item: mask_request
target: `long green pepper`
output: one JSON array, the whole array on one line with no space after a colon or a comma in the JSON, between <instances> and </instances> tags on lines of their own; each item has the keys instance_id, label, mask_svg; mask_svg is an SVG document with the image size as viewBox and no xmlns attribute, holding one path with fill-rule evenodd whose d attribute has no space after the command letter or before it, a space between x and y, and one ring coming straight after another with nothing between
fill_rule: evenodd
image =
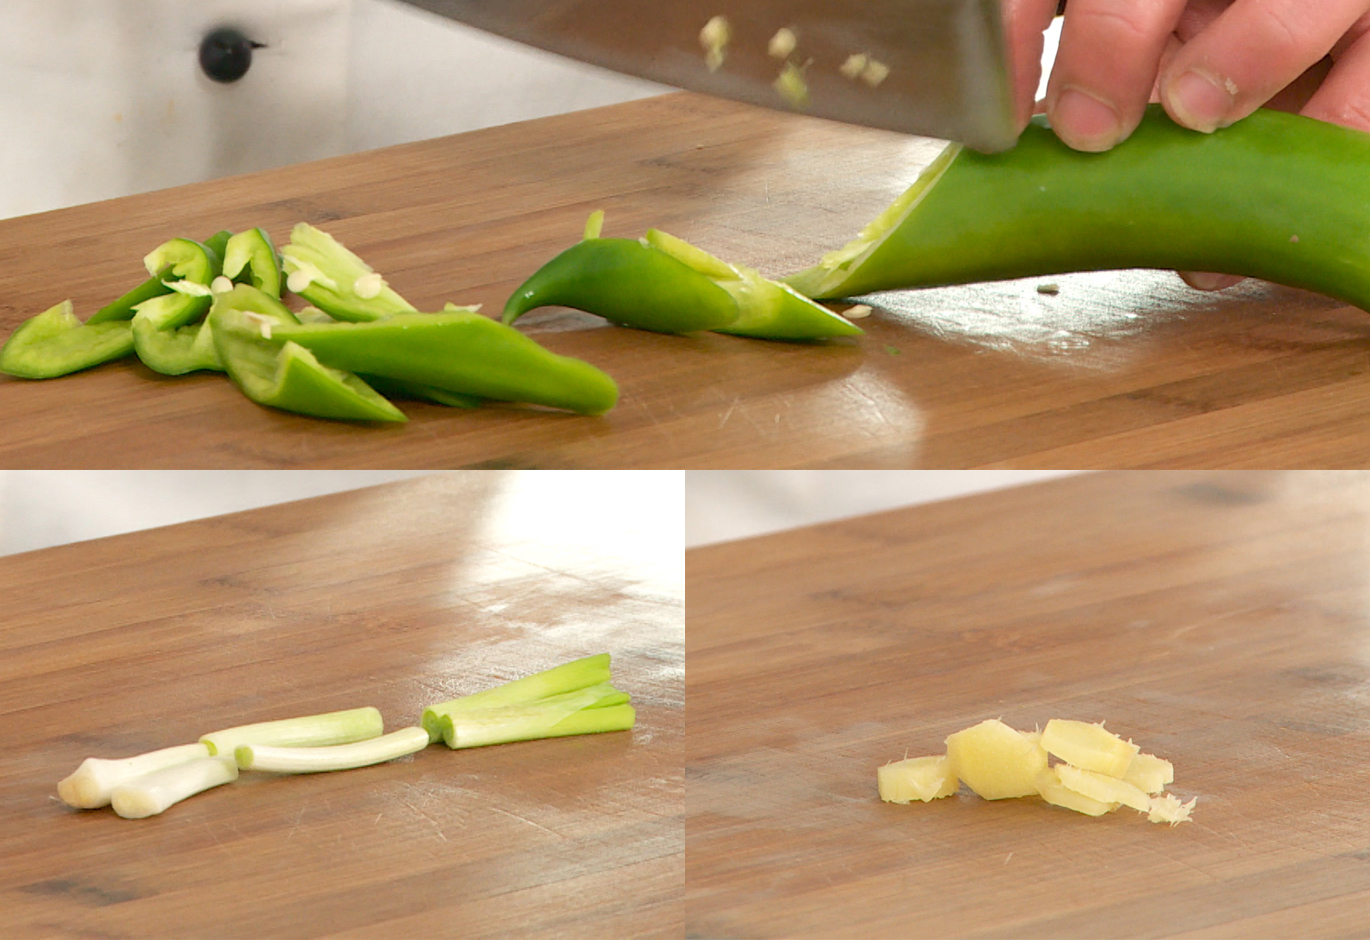
<instances>
[{"instance_id":1,"label":"long green pepper","mask_svg":"<svg viewBox=\"0 0 1370 940\"><path fill-rule=\"evenodd\" d=\"M878 291L1060 274L1075 271L1141 268L1206 271L1253 277L1318 292L1370 310L1370 134L1265 109L1209 136L1178 127L1154 105L1129 140L1104 153L1079 153L1063 145L1040 119L1029 126L1014 149L990 156L951 146L895 202L851 243L785 280L815 299L850 297Z\"/></svg>"}]
</instances>

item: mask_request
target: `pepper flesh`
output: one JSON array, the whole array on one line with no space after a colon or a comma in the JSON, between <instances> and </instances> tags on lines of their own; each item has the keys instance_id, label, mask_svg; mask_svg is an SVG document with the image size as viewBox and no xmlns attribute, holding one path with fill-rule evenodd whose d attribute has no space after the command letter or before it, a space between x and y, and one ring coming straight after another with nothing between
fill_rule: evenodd
<instances>
[{"instance_id":1,"label":"pepper flesh","mask_svg":"<svg viewBox=\"0 0 1370 940\"><path fill-rule=\"evenodd\" d=\"M162 281L168 272L164 270L154 271L149 279L99 310L88 319L87 326L109 321L132 319L136 306L154 297L171 292L171 288L166 286ZM201 243L208 248L219 258L223 257L232 233L227 230L222 230Z\"/></svg>"},{"instance_id":2,"label":"pepper flesh","mask_svg":"<svg viewBox=\"0 0 1370 940\"><path fill-rule=\"evenodd\" d=\"M815 299L849 297L877 291L1059 274L1074 271L1146 268L1207 271L1255 277L1324 294L1370 310L1370 134L1282 112L1263 110L1209 136L1174 125L1158 106L1151 106L1137 131L1125 142L1104 153L1077 153L1060 142L1040 118L1029 126L1014 149L990 156L951 146L905 193L853 242L785 280Z\"/></svg>"},{"instance_id":3,"label":"pepper flesh","mask_svg":"<svg viewBox=\"0 0 1370 940\"><path fill-rule=\"evenodd\" d=\"M287 275L287 288L338 320L361 322L373 321L399 313L414 312L415 308L381 280L371 267L329 234L306 223L298 223L292 230L290 242L281 249L283 269ZM374 295L369 291L358 292L358 281L364 278L373 278L378 287Z\"/></svg>"},{"instance_id":4,"label":"pepper flesh","mask_svg":"<svg viewBox=\"0 0 1370 940\"><path fill-rule=\"evenodd\" d=\"M672 255L711 279L734 297L740 315L733 323L716 328L717 332L767 339L788 340L810 340L862 334L861 329L797 292L787 284L768 279L754 269L728 263L681 239L656 229L647 231L645 242Z\"/></svg>"},{"instance_id":5,"label":"pepper flesh","mask_svg":"<svg viewBox=\"0 0 1370 940\"><path fill-rule=\"evenodd\" d=\"M355 375L324 366L307 350L293 342L283 342L268 335L298 321L285 306L267 294L246 284L216 296L208 319L218 354L230 377L253 402L311 416L348 420L379 421L407 421L402 413Z\"/></svg>"},{"instance_id":6,"label":"pepper flesh","mask_svg":"<svg viewBox=\"0 0 1370 940\"><path fill-rule=\"evenodd\" d=\"M211 297L191 297L177 292L152 298L138 305L131 324L135 351L142 362L154 371L168 375L180 375L199 370L223 371L223 366L213 341L212 331L204 318L211 305Z\"/></svg>"},{"instance_id":7,"label":"pepper flesh","mask_svg":"<svg viewBox=\"0 0 1370 940\"><path fill-rule=\"evenodd\" d=\"M672 256L652 246L631 239L588 237L550 260L518 288L505 305L502 321L509 325L528 310L550 305L569 307L599 315L617 324L659 332L682 333L722 328L737 320L740 312L734 299L713 281Z\"/></svg>"},{"instance_id":8,"label":"pepper flesh","mask_svg":"<svg viewBox=\"0 0 1370 940\"><path fill-rule=\"evenodd\" d=\"M11 335L0 349L0 372L19 377L33 379L54 378L126 356L134 350L134 340L129 323L123 320L83 325L74 312L72 304L68 299L25 321Z\"/></svg>"},{"instance_id":9,"label":"pepper flesh","mask_svg":"<svg viewBox=\"0 0 1370 940\"><path fill-rule=\"evenodd\" d=\"M362 374L375 375L480 398L538 404L588 414L600 414L612 408L617 399L617 387L611 378L587 362L553 353L515 329L477 313L464 310L401 314L368 323L328 323L284 325L277 330L279 337L309 349L326 365Z\"/></svg>"},{"instance_id":10,"label":"pepper flesh","mask_svg":"<svg viewBox=\"0 0 1370 940\"><path fill-rule=\"evenodd\" d=\"M223 253L222 273L236 283L247 283L277 299L281 297L282 283L282 271L280 258L269 235L264 229L257 227L234 234L227 242Z\"/></svg>"}]
</instances>

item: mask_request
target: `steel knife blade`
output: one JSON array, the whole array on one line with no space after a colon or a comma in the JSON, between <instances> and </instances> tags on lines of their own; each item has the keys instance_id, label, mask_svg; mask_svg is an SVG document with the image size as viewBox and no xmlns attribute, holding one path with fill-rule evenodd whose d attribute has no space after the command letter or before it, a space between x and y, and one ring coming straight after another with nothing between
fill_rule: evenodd
<instances>
[{"instance_id":1,"label":"steel knife blade","mask_svg":"<svg viewBox=\"0 0 1370 940\"><path fill-rule=\"evenodd\" d=\"M411 4L477 28L585 62L668 85L768 107L925 136L956 140L983 151L1007 149L1016 139L1011 85L999 0L593 0L405 0Z\"/></svg>"}]
</instances>

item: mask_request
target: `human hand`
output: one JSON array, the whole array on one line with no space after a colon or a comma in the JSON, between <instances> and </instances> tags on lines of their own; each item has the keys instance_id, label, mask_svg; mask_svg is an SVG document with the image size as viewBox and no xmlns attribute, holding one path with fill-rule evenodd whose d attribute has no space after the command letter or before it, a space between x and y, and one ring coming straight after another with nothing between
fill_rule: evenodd
<instances>
[{"instance_id":1,"label":"human hand","mask_svg":"<svg viewBox=\"0 0 1370 940\"><path fill-rule=\"evenodd\" d=\"M1070 0L1045 101L1053 127L1064 142L1080 151L1105 151L1134 131L1149 101L1159 100L1177 123L1205 132L1226 126L1266 104L1370 132L1370 0ZM1057 10L1057 0L1004 0L1009 43L1014 62L1019 121L1025 125L1032 113L1039 76L1043 32Z\"/></svg>"},{"instance_id":2,"label":"human hand","mask_svg":"<svg viewBox=\"0 0 1370 940\"><path fill-rule=\"evenodd\" d=\"M1370 0L1070 0L1043 105L1059 138L1074 149L1092 152L1106 151L1127 138L1136 128L1149 102L1159 101L1177 123L1205 133L1227 126L1265 105L1370 132ZM1057 11L1057 0L1004 0L1007 35L1014 72L1019 125L1024 127L1034 111L1045 29ZM1215 290L1241 280L1223 275L1184 274L1191 286Z\"/></svg>"}]
</instances>

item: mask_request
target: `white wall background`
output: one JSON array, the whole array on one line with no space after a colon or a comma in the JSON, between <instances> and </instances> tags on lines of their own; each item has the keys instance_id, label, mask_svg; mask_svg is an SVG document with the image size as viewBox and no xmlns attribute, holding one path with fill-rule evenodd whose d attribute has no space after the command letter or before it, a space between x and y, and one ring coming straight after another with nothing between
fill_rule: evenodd
<instances>
[{"instance_id":1,"label":"white wall background","mask_svg":"<svg viewBox=\"0 0 1370 940\"><path fill-rule=\"evenodd\" d=\"M0 471L0 555L19 552L166 525L423 475L427 471L290 471L250 470L228 471L149 471Z\"/></svg>"},{"instance_id":2,"label":"white wall background","mask_svg":"<svg viewBox=\"0 0 1370 940\"><path fill-rule=\"evenodd\" d=\"M686 519L687 548L901 507L958 497L984 491L1028 484L1073 473L1067 471L829 471L780 470L776 471L690 471L687 476Z\"/></svg>"},{"instance_id":3,"label":"white wall background","mask_svg":"<svg viewBox=\"0 0 1370 940\"><path fill-rule=\"evenodd\" d=\"M503 41L391 0L5 0L0 5L0 123L6 134L0 153L0 217L7 217L641 97L662 88ZM208 80L197 63L200 42L213 28L231 25L267 47L255 51L252 66L240 81L226 85Z\"/></svg>"}]
</instances>

